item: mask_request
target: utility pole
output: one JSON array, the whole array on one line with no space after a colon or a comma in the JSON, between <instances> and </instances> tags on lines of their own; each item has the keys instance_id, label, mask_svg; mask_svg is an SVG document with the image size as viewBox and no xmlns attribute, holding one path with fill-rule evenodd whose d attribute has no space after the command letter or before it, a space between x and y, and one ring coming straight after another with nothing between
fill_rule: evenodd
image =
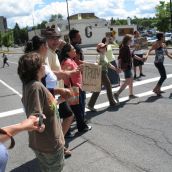
<instances>
[{"instance_id":1,"label":"utility pole","mask_svg":"<svg viewBox=\"0 0 172 172\"><path fill-rule=\"evenodd\" d=\"M172 30L172 1L170 0L170 14L171 26L171 32Z\"/></svg>"},{"instance_id":2,"label":"utility pole","mask_svg":"<svg viewBox=\"0 0 172 172\"><path fill-rule=\"evenodd\" d=\"M68 0L66 0L67 8L67 12L68 18L67 16L68 24L68 28L70 32L70 25L69 12L68 4Z\"/></svg>"}]
</instances>

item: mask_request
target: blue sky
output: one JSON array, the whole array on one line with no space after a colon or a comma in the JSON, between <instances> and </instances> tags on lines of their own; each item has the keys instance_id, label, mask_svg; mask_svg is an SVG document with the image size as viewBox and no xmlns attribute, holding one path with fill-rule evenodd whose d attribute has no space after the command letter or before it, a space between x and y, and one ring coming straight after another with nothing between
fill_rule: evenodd
<instances>
[{"instance_id":1,"label":"blue sky","mask_svg":"<svg viewBox=\"0 0 172 172\"><path fill-rule=\"evenodd\" d=\"M133 18L135 16L140 18L147 17L153 17L155 14L155 6L159 4L159 0L107 0L103 1L97 0L68 0L69 6L69 12L71 16L76 13L87 12L94 12L97 17L108 19L112 18L125 18L129 17ZM44 20L48 20L52 14L56 14L61 13L65 20L67 16L66 7L66 0L20 0L20 3L16 3L19 1L11 0L1 0L0 11L0 16L4 16L7 18L8 26L9 28L13 28L16 22L18 23L20 27L31 26L33 25L33 18L35 24L41 23ZM169 0L165 0L163 1L169 2Z\"/></svg>"}]
</instances>

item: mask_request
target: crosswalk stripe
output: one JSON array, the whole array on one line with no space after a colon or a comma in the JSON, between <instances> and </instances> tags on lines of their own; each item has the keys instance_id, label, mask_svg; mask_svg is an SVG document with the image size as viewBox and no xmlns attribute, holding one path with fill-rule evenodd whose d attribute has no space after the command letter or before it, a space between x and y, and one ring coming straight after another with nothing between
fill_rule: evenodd
<instances>
[{"instance_id":1,"label":"crosswalk stripe","mask_svg":"<svg viewBox=\"0 0 172 172\"><path fill-rule=\"evenodd\" d=\"M18 109L5 112L0 113L0 118L12 116L18 115L22 113L24 113L24 109L22 108ZM151 91L148 91L146 92L141 93L135 95L139 98L155 94L156 93L154 93ZM109 102L106 102L102 103L95 105L95 108L98 109L104 108L109 106ZM161 87L162 92L163 91L167 90L172 89L172 85L167 86ZM127 96L125 97L123 97L118 100L121 102L123 102L129 100L129 97ZM86 108L85 112L86 111L87 112L90 110Z\"/></svg>"},{"instance_id":2,"label":"crosswalk stripe","mask_svg":"<svg viewBox=\"0 0 172 172\"><path fill-rule=\"evenodd\" d=\"M1 83L8 88L13 92L19 96L20 97L22 97L22 95L17 91L6 83L4 81L0 80Z\"/></svg>"},{"instance_id":3,"label":"crosswalk stripe","mask_svg":"<svg viewBox=\"0 0 172 172\"><path fill-rule=\"evenodd\" d=\"M134 94L139 98L147 96L154 94L155 94L155 93L151 91L147 91L147 92L140 93L138 94ZM96 109L104 108L109 106L109 102L103 102L105 103L98 104L93 107ZM167 90L172 89L172 85L167 86L161 87L162 92L163 91ZM129 100L129 97L127 96L125 97L123 97L118 100L121 102L123 102ZM86 112L90 110L86 108Z\"/></svg>"},{"instance_id":4,"label":"crosswalk stripe","mask_svg":"<svg viewBox=\"0 0 172 172\"><path fill-rule=\"evenodd\" d=\"M0 113L0 118L6 117L13 116L23 113L24 113L24 109L22 108L17 109L13 110Z\"/></svg>"},{"instance_id":5,"label":"crosswalk stripe","mask_svg":"<svg viewBox=\"0 0 172 172\"><path fill-rule=\"evenodd\" d=\"M158 81L160 77L154 77L156 78L145 79L147 80L136 81L133 83L133 87L142 85L154 82ZM112 92L118 91L119 87L115 87L117 88L112 88ZM86 99L87 98L91 97L92 93L89 93L86 95ZM168 80L170 78L172 78L172 74L168 74L167 76ZM101 91L100 95L106 94L106 91L104 90L102 91ZM127 86L126 89L128 88Z\"/></svg>"}]
</instances>

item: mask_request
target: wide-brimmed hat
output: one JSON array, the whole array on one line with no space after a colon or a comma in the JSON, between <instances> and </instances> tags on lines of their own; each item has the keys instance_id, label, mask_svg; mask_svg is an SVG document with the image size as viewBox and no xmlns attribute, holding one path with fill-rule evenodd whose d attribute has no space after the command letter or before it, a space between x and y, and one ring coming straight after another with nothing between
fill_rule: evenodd
<instances>
[{"instance_id":1,"label":"wide-brimmed hat","mask_svg":"<svg viewBox=\"0 0 172 172\"><path fill-rule=\"evenodd\" d=\"M108 44L100 43L98 44L97 45L97 51L98 51L102 48L106 47L107 45Z\"/></svg>"},{"instance_id":2,"label":"wide-brimmed hat","mask_svg":"<svg viewBox=\"0 0 172 172\"><path fill-rule=\"evenodd\" d=\"M41 36L42 36L48 39L55 38L60 38L61 36L61 31L59 29L53 28L47 28L42 30L41 31Z\"/></svg>"}]
</instances>

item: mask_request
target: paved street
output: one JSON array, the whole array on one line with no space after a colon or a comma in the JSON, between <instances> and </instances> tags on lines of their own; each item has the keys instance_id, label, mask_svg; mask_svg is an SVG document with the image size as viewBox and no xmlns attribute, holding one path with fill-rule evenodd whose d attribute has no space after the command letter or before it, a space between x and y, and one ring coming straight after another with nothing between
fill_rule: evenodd
<instances>
[{"instance_id":1,"label":"paved street","mask_svg":"<svg viewBox=\"0 0 172 172\"><path fill-rule=\"evenodd\" d=\"M143 68L144 73L147 77L142 77L140 81L134 81L134 93L139 97L136 99L128 100L128 88L120 95L120 105L113 108L109 108L106 94L104 90L102 90L95 107L99 111L95 113L87 111L86 117L93 128L92 130L80 136L77 136L70 140L68 140L70 149L72 150L72 157L65 160L64 172L172 172L172 166L172 103L172 61L166 57L165 64L168 78L163 85L162 91L165 91L162 97L158 97L151 91L159 79L159 75L153 63L154 56L150 56ZM17 74L17 62L20 55L18 54L12 54L8 55L10 67L0 68L0 125L1 126L9 125L20 121L25 118L21 102L21 83ZM10 159L9 159L6 172L39 172L37 162L32 151L28 146L28 140L27 133L22 133L14 137L16 142L15 148L9 151ZM89 53L92 55L86 55L85 58L89 61L95 61L96 56L95 53ZM73 133L76 133L75 125L76 124L72 124ZM87 102L91 95L89 92L87 95ZM119 89L117 88L113 88L113 93ZM0 67L2 64L2 60L0 60ZM123 78L123 74L119 75ZM84 52L88 52L86 49Z\"/></svg>"}]
</instances>

